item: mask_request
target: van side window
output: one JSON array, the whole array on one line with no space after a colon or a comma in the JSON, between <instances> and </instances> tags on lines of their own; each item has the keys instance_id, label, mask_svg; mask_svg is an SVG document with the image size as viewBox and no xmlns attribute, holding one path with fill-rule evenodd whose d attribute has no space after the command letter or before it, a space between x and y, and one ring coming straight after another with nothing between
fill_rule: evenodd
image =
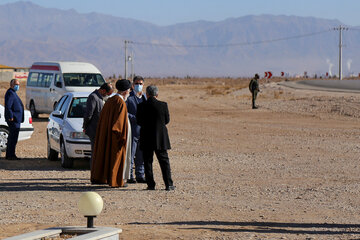
<instances>
[{"instance_id":1,"label":"van side window","mask_svg":"<svg viewBox=\"0 0 360 240\"><path fill-rule=\"evenodd\" d=\"M63 84L61 84L61 79L59 74L56 74L55 76L55 80L54 83L56 84L53 84L57 87L59 87Z\"/></svg>"},{"instance_id":2,"label":"van side window","mask_svg":"<svg viewBox=\"0 0 360 240\"><path fill-rule=\"evenodd\" d=\"M43 74L43 78L42 85L40 86L45 87L49 87L51 83L53 78L53 74L49 73L45 74Z\"/></svg>"},{"instance_id":3,"label":"van side window","mask_svg":"<svg viewBox=\"0 0 360 240\"><path fill-rule=\"evenodd\" d=\"M39 74L35 72L32 72L28 78L27 86L37 86L38 76Z\"/></svg>"}]
</instances>

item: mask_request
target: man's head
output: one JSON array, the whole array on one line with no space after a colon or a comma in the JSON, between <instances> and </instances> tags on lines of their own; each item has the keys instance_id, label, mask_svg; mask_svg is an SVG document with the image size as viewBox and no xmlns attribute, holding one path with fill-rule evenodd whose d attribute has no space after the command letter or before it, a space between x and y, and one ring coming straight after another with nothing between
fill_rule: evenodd
<instances>
[{"instance_id":1,"label":"man's head","mask_svg":"<svg viewBox=\"0 0 360 240\"><path fill-rule=\"evenodd\" d=\"M255 79L259 79L259 75L257 74L255 74Z\"/></svg>"},{"instance_id":2,"label":"man's head","mask_svg":"<svg viewBox=\"0 0 360 240\"><path fill-rule=\"evenodd\" d=\"M130 93L131 83L129 80L125 79L121 79L116 82L116 89L117 89L119 94L122 96L123 96L124 100L126 101Z\"/></svg>"},{"instance_id":3,"label":"man's head","mask_svg":"<svg viewBox=\"0 0 360 240\"><path fill-rule=\"evenodd\" d=\"M158 95L159 90L158 90L157 86L153 85L149 85L146 89L146 92L147 98L152 97L157 97Z\"/></svg>"},{"instance_id":4,"label":"man's head","mask_svg":"<svg viewBox=\"0 0 360 240\"><path fill-rule=\"evenodd\" d=\"M112 85L109 83L105 83L100 87L99 91L103 98L104 97L111 95L113 91Z\"/></svg>"},{"instance_id":5,"label":"man's head","mask_svg":"<svg viewBox=\"0 0 360 240\"><path fill-rule=\"evenodd\" d=\"M18 80L16 79L12 79L10 82L10 88L15 89L13 90L18 91L19 90L19 86L20 84Z\"/></svg>"},{"instance_id":6,"label":"man's head","mask_svg":"<svg viewBox=\"0 0 360 240\"><path fill-rule=\"evenodd\" d=\"M139 76L135 76L133 80L133 88L136 94L137 93L141 93L143 88L144 82L144 81L143 77Z\"/></svg>"}]
</instances>

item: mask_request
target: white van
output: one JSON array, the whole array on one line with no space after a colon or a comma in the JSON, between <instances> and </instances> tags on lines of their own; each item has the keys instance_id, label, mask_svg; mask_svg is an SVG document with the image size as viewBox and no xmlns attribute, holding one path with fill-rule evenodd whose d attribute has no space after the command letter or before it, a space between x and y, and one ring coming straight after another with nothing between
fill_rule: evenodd
<instances>
[{"instance_id":1,"label":"white van","mask_svg":"<svg viewBox=\"0 0 360 240\"><path fill-rule=\"evenodd\" d=\"M26 95L26 106L30 111L33 118L37 117L39 113L51 113L56 105L57 102L65 92L91 92L100 87L105 81L99 70L93 65L89 63L79 62L35 62L30 69L27 80Z\"/></svg>"}]
</instances>

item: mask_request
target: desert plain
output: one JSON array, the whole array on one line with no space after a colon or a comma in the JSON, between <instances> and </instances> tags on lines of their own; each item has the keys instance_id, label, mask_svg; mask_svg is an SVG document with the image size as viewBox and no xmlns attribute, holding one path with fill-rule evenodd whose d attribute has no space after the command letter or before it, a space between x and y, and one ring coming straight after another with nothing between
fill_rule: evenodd
<instances>
[{"instance_id":1,"label":"desert plain","mask_svg":"<svg viewBox=\"0 0 360 240\"><path fill-rule=\"evenodd\" d=\"M262 80L258 101L259 109L251 110L251 101L246 79L160 79L154 79L144 82L157 84L160 90L159 99L168 102L171 121L168 127L172 148L169 152L175 191L165 191L158 162L154 161L154 172L157 190L145 191L146 184L131 184L126 188L114 188L89 184L90 173L86 161L77 161L73 169L63 169L58 161L53 162L46 159L46 130L48 115L43 114L32 123L35 129L32 139L18 142L17 155L24 159L20 161L5 160L3 152L0 159L0 239L27 232L57 226L86 226L86 219L79 213L77 205L80 195L86 191L94 191L100 194L104 201L104 210L95 220L95 225L122 228L120 239L360 239L360 178L359 174L360 146L360 94L353 92L338 92L296 89L279 85L279 80L269 82ZM25 83L21 83L19 94L25 104ZM3 97L9 84L0 83L0 93Z\"/></svg>"}]
</instances>

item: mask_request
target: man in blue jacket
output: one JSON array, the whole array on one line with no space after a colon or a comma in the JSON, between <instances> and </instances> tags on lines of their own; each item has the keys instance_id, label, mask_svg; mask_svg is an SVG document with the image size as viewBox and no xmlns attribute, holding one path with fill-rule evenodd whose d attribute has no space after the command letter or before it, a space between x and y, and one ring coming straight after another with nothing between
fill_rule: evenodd
<instances>
[{"instance_id":1,"label":"man in blue jacket","mask_svg":"<svg viewBox=\"0 0 360 240\"><path fill-rule=\"evenodd\" d=\"M5 158L9 160L21 160L15 155L15 150L18 139L20 129L20 125L24 120L24 107L22 102L16 92L19 90L20 84L18 80L12 79L10 82L10 87L7 91L5 95L5 119L8 125L9 129L9 133L7 143L6 155Z\"/></svg>"},{"instance_id":2,"label":"man in blue jacket","mask_svg":"<svg viewBox=\"0 0 360 240\"><path fill-rule=\"evenodd\" d=\"M142 91L144 83L143 77L139 76L135 76L133 82L133 90L128 98L126 102L128 111L128 115L131 125L132 140L131 151L130 179L128 179L127 183L146 183L144 175L144 164L143 155L142 151L139 146L140 131L140 127L137 123L136 116L138 103L139 104L147 100ZM133 167L135 163L135 172L136 180L133 173Z\"/></svg>"}]
</instances>

